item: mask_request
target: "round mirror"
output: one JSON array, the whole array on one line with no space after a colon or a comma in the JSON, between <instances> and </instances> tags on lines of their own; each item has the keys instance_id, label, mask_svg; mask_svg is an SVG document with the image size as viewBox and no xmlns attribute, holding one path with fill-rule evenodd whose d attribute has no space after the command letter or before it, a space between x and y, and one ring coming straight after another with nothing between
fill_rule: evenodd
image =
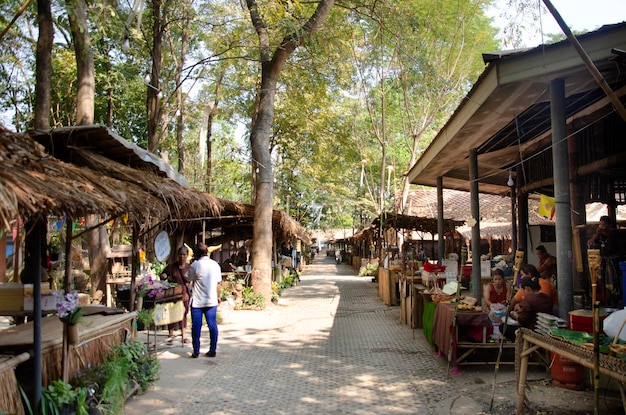
<instances>
[{"instance_id":1,"label":"round mirror","mask_svg":"<svg viewBox=\"0 0 626 415\"><path fill-rule=\"evenodd\" d=\"M166 231L162 231L156 236L154 244L155 250L156 259L162 262L166 260L169 256L171 252L171 248L170 244L169 237Z\"/></svg>"}]
</instances>

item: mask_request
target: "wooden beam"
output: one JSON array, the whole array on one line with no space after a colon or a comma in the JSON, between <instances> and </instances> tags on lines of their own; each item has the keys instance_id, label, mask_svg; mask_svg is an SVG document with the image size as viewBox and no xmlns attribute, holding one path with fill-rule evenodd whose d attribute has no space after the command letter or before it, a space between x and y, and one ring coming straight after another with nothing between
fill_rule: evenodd
<instances>
[{"instance_id":1,"label":"wooden beam","mask_svg":"<svg viewBox=\"0 0 626 415\"><path fill-rule=\"evenodd\" d=\"M626 162L626 153L618 153L593 162L583 166L578 167L576 170L576 174L579 176L584 176L592 174L597 172L598 170L611 167Z\"/></svg>"}]
</instances>

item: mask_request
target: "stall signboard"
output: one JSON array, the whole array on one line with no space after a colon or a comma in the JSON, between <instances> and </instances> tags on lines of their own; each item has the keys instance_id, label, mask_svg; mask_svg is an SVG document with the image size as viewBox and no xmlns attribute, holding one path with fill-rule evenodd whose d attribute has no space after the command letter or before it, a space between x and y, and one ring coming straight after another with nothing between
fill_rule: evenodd
<instances>
[{"instance_id":1,"label":"stall signboard","mask_svg":"<svg viewBox=\"0 0 626 415\"><path fill-rule=\"evenodd\" d=\"M179 301L177 302L157 303L154 308L152 313L153 323L156 326L165 325L173 323L182 321L184 317L184 312L185 310L183 301Z\"/></svg>"}]
</instances>

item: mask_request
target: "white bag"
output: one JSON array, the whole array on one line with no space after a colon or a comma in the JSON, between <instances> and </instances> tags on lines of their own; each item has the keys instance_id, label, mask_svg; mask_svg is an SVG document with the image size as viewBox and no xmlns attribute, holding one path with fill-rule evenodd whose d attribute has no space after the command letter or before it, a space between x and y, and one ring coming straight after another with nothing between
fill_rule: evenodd
<instances>
[{"instance_id":1,"label":"white bag","mask_svg":"<svg viewBox=\"0 0 626 415\"><path fill-rule=\"evenodd\" d=\"M611 337L616 337L623 324L626 319L626 308L618 311L614 312L605 318L603 322L603 330L605 334ZM626 341L626 328L621 330L621 333L619 333L619 338L624 341Z\"/></svg>"}]
</instances>

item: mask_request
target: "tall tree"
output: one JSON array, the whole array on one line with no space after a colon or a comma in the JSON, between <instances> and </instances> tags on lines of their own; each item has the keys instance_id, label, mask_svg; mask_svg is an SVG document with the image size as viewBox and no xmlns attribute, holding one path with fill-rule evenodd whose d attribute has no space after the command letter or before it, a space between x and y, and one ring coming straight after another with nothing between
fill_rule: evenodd
<instances>
[{"instance_id":1,"label":"tall tree","mask_svg":"<svg viewBox=\"0 0 626 415\"><path fill-rule=\"evenodd\" d=\"M260 11L256 0L247 0L246 3L252 24L257 34L261 70L259 86L257 90L250 137L252 153L252 165L255 173L254 192L254 202L255 206L252 251L252 266L254 270L254 291L267 299L271 297L271 279L272 275L271 262L273 241L272 228L273 193L273 181L272 162L270 152L270 138L274 115L274 101L278 81L282 68L289 57L304 40L317 32L328 15L335 0L321 0L310 17L303 25L288 31L276 47L272 50L269 29Z\"/></svg>"},{"instance_id":2,"label":"tall tree","mask_svg":"<svg viewBox=\"0 0 626 415\"><path fill-rule=\"evenodd\" d=\"M75 125L86 125L93 124L95 108L95 82L94 61L89 27L87 17L87 5L84 0L66 0L71 33L75 53L77 80ZM95 228L86 233L90 264L90 277L93 297L96 302L102 300L106 292L106 260L110 247L106 228L102 226L97 226L101 221L101 217L97 215L88 215L86 219L86 226ZM96 295L97 291L101 295Z\"/></svg>"},{"instance_id":3,"label":"tall tree","mask_svg":"<svg viewBox=\"0 0 626 415\"><path fill-rule=\"evenodd\" d=\"M164 94L161 87L162 51L163 36L166 29L166 15L171 1L151 0L152 22L151 53L152 62L149 83L148 81L146 102L148 130L147 132L148 148L150 152L157 153L159 142L159 136L158 127L161 120L161 107L160 100Z\"/></svg>"},{"instance_id":4,"label":"tall tree","mask_svg":"<svg viewBox=\"0 0 626 415\"><path fill-rule=\"evenodd\" d=\"M95 84L94 61L89 28L87 20L87 6L84 0L67 0L68 15L75 53L77 76L76 107L75 125L82 125L92 124L94 119L95 103Z\"/></svg>"},{"instance_id":5,"label":"tall tree","mask_svg":"<svg viewBox=\"0 0 626 415\"><path fill-rule=\"evenodd\" d=\"M50 0L38 0L37 4L39 37L38 39L36 53L36 89L34 119L34 128L38 130L44 130L50 128L51 79L52 73L52 49L54 36L54 32Z\"/></svg>"}]
</instances>

